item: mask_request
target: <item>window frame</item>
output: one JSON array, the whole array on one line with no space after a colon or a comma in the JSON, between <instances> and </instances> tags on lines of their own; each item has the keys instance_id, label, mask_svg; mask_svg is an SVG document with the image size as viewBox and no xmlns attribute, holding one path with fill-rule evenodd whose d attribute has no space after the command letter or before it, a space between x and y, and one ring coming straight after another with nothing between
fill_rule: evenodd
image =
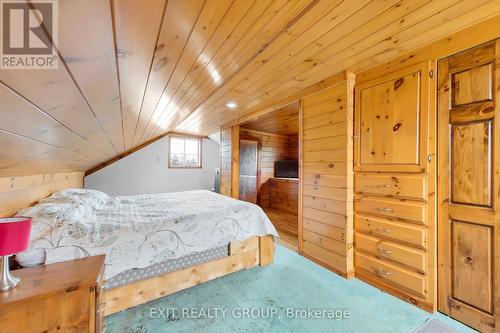
<instances>
[{"instance_id":1,"label":"window frame","mask_svg":"<svg viewBox=\"0 0 500 333\"><path fill-rule=\"evenodd\" d=\"M203 140L201 137L185 135L169 135L168 159L168 168L173 169L202 169L202 144ZM180 139L198 141L198 159L199 161L198 166L174 166L171 164L172 150L172 139ZM192 155L190 154L186 154L185 151L185 147L183 155Z\"/></svg>"}]
</instances>

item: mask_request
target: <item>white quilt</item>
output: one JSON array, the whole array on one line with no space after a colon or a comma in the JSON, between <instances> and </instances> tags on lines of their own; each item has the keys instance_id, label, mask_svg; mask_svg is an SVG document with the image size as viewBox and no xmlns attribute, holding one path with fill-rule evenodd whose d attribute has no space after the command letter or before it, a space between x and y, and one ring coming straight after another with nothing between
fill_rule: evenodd
<instances>
[{"instance_id":1,"label":"white quilt","mask_svg":"<svg viewBox=\"0 0 500 333\"><path fill-rule=\"evenodd\" d=\"M234 240L243 240L253 236L278 235L274 227L261 208L253 204L233 199L205 190L118 197L110 198L97 208L73 202L46 202L21 211L17 215L30 216L34 219L31 236L30 249L44 249L46 254L45 263L51 263L100 254L107 254L105 276L108 279L130 268L143 268L166 259L174 259L196 252L227 244Z\"/></svg>"}]
</instances>

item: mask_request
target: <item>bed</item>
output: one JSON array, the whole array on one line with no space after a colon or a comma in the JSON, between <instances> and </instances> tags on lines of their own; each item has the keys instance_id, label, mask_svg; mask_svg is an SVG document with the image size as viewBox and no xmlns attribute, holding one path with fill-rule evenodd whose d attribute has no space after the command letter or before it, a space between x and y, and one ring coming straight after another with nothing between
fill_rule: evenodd
<instances>
[{"instance_id":1,"label":"bed","mask_svg":"<svg viewBox=\"0 0 500 333\"><path fill-rule=\"evenodd\" d=\"M230 198L205 190L117 197L110 197L99 191L79 189L67 189L42 200L36 205L18 212L17 216L29 216L33 218L30 249L15 256L21 266L27 267L104 254L106 258L103 289L104 299L104 316L239 270L271 263L277 234L276 230L261 208L253 204Z\"/></svg>"}]
</instances>

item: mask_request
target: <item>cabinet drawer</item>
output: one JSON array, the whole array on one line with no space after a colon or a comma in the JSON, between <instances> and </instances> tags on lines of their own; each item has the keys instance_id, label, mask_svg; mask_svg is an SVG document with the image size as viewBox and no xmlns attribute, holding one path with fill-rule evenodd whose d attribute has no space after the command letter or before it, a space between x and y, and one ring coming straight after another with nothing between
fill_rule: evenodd
<instances>
[{"instance_id":1,"label":"cabinet drawer","mask_svg":"<svg viewBox=\"0 0 500 333\"><path fill-rule=\"evenodd\" d=\"M379 218L357 215L355 218L356 231L405 243L423 248L426 248L426 231L425 227L414 225L410 223L398 222L394 222L383 218Z\"/></svg>"},{"instance_id":2,"label":"cabinet drawer","mask_svg":"<svg viewBox=\"0 0 500 333\"><path fill-rule=\"evenodd\" d=\"M367 194L384 195L397 196L425 200L427 199L427 183L425 175L384 175L362 174L355 175L355 188L357 193Z\"/></svg>"},{"instance_id":3,"label":"cabinet drawer","mask_svg":"<svg viewBox=\"0 0 500 333\"><path fill-rule=\"evenodd\" d=\"M387 263L373 257L358 252L356 256L356 265L358 269L364 270L377 276L383 281L391 284L395 284L399 287L413 292L421 296L424 296L425 286L425 281L424 277L416 273L411 272L403 268L398 267L395 265Z\"/></svg>"},{"instance_id":4,"label":"cabinet drawer","mask_svg":"<svg viewBox=\"0 0 500 333\"><path fill-rule=\"evenodd\" d=\"M424 273L426 269L425 253L411 248L378 238L361 234L356 234L356 250L361 250L369 253L378 258L386 258L418 270L420 272Z\"/></svg>"},{"instance_id":5,"label":"cabinet drawer","mask_svg":"<svg viewBox=\"0 0 500 333\"><path fill-rule=\"evenodd\" d=\"M411 201L400 199L387 199L368 197L359 197L359 200L356 204L356 213L367 213L375 215L397 218L409 220L425 224L426 218L426 203Z\"/></svg>"}]
</instances>

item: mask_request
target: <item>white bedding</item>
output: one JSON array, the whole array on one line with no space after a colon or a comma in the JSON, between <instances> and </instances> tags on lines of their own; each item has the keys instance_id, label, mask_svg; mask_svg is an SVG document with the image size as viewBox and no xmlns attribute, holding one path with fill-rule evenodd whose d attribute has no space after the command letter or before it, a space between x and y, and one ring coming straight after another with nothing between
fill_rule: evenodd
<instances>
[{"instance_id":1,"label":"white bedding","mask_svg":"<svg viewBox=\"0 0 500 333\"><path fill-rule=\"evenodd\" d=\"M45 254L45 264L100 254L107 254L105 274L106 280L129 268L143 268L167 259L174 259L193 253L224 245L234 240L243 240L253 236L278 235L273 225L261 208L253 204L233 199L205 190L183 192L117 197L102 200L102 203L93 205L83 204L78 200L62 200L58 197L19 212L19 216L30 216L34 219L31 236L30 249L43 249ZM24 261L29 262L34 260L27 251L24 255ZM33 252L40 257L40 250ZM16 257L23 260L23 253Z\"/></svg>"}]
</instances>

